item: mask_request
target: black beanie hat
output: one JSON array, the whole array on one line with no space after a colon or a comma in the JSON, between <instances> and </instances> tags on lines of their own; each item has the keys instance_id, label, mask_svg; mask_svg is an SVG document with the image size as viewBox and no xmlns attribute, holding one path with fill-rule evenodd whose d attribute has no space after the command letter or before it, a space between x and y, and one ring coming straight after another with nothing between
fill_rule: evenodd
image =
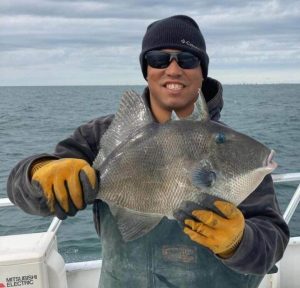
<instances>
[{"instance_id":1,"label":"black beanie hat","mask_svg":"<svg viewBox=\"0 0 300 288\"><path fill-rule=\"evenodd\" d=\"M147 76L147 63L145 59L145 53L151 50L170 49L175 49L189 51L200 59L200 64L202 69L203 77L207 79L209 58L206 52L206 45L202 34L196 22L190 17L183 15L174 16L159 20L152 23L148 26L142 42L142 50L139 58L142 71L145 80Z\"/></svg>"}]
</instances>

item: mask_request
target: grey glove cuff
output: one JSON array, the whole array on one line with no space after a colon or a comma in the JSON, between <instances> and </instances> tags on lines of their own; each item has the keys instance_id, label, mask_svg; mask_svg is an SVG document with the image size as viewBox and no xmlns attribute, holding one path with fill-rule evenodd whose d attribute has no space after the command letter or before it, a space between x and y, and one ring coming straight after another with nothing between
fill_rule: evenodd
<instances>
[{"instance_id":1,"label":"grey glove cuff","mask_svg":"<svg viewBox=\"0 0 300 288\"><path fill-rule=\"evenodd\" d=\"M100 176L99 178L97 174L96 180L97 178L95 188L93 188L86 174L82 169L79 174L79 177L82 185L83 197L85 204L92 204L94 201L98 193L99 189L99 182Z\"/></svg>"},{"instance_id":2,"label":"grey glove cuff","mask_svg":"<svg viewBox=\"0 0 300 288\"><path fill-rule=\"evenodd\" d=\"M179 223L182 227L185 225L184 222L186 219L190 219L198 221L191 213L195 210L210 210L223 217L226 217L214 206L214 202L217 200L223 200L221 199L211 195L206 194L201 201L201 204L196 203L191 201L186 201L182 202L179 208L174 211L173 215L174 217Z\"/></svg>"}]
</instances>

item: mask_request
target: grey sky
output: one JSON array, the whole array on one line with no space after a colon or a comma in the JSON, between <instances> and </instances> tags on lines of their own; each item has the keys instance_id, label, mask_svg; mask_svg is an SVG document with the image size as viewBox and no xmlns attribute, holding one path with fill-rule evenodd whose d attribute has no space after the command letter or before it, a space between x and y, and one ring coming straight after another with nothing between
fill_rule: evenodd
<instances>
[{"instance_id":1,"label":"grey sky","mask_svg":"<svg viewBox=\"0 0 300 288\"><path fill-rule=\"evenodd\" d=\"M144 84L138 61L142 38L148 24L155 20L177 14L185 14L195 18L206 40L207 50L210 57L209 76L216 78L224 83L300 83L300 0L274 1L207 1L191 0L187 1L129 0L125 1L117 0L103 1L63 0L0 0L0 85L79 85Z\"/></svg>"}]
</instances>

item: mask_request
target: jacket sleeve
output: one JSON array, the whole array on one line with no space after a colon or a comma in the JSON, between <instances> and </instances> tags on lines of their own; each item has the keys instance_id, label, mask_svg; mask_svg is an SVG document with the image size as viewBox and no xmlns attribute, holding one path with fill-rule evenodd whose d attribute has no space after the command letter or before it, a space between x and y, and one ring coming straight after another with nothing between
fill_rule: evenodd
<instances>
[{"instance_id":1,"label":"jacket sleeve","mask_svg":"<svg viewBox=\"0 0 300 288\"><path fill-rule=\"evenodd\" d=\"M246 222L243 239L234 255L228 259L222 260L226 265L240 273L262 275L267 274L282 257L289 240L289 229L281 214L275 193L271 175L267 175L258 188L241 203L238 208L243 212Z\"/></svg>"},{"instance_id":2,"label":"jacket sleeve","mask_svg":"<svg viewBox=\"0 0 300 288\"><path fill-rule=\"evenodd\" d=\"M87 123L77 128L71 136L62 141L57 144L54 154L40 154L29 157L19 162L11 171L7 183L7 191L9 199L16 205L26 212L31 214L44 216L51 215L47 205L45 197L40 192L33 189L31 184L30 173L32 165L37 161L44 159L76 158L86 160L91 166L99 150L99 143L101 137L108 127L113 119L113 115L109 115L109 116L98 118Z\"/></svg>"}]
</instances>

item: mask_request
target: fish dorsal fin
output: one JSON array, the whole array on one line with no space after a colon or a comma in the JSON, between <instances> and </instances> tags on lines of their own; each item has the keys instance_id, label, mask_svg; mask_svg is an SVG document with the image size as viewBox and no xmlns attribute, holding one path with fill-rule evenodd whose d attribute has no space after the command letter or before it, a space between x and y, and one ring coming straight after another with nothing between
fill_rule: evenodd
<instances>
[{"instance_id":1,"label":"fish dorsal fin","mask_svg":"<svg viewBox=\"0 0 300 288\"><path fill-rule=\"evenodd\" d=\"M100 141L100 151L95 161L96 165L101 165L101 164L111 152L131 134L150 123L154 121L151 111L146 103L146 99L142 96L138 94L134 91L126 91L121 98L118 111L117 111L113 120L107 131L105 132Z\"/></svg>"},{"instance_id":2,"label":"fish dorsal fin","mask_svg":"<svg viewBox=\"0 0 300 288\"><path fill-rule=\"evenodd\" d=\"M188 117L181 118L177 115L175 111L173 109L171 116L171 120L188 120L201 121L205 120L210 119L209 114L208 107L205 99L203 94L202 93L201 89L200 88L198 92L198 96L197 100L194 105L194 109L191 115L187 116Z\"/></svg>"},{"instance_id":3,"label":"fish dorsal fin","mask_svg":"<svg viewBox=\"0 0 300 288\"><path fill-rule=\"evenodd\" d=\"M148 233L157 226L163 217L162 215L150 215L128 209L114 205L115 204L109 203L110 210L116 221L119 230L122 237L125 242L132 241L141 237Z\"/></svg>"},{"instance_id":4,"label":"fish dorsal fin","mask_svg":"<svg viewBox=\"0 0 300 288\"><path fill-rule=\"evenodd\" d=\"M199 115L199 121L205 121L210 119L210 117L208 107L204 96L200 88L199 90L199 95L197 100L195 104L196 106L196 110L198 111Z\"/></svg>"}]
</instances>

